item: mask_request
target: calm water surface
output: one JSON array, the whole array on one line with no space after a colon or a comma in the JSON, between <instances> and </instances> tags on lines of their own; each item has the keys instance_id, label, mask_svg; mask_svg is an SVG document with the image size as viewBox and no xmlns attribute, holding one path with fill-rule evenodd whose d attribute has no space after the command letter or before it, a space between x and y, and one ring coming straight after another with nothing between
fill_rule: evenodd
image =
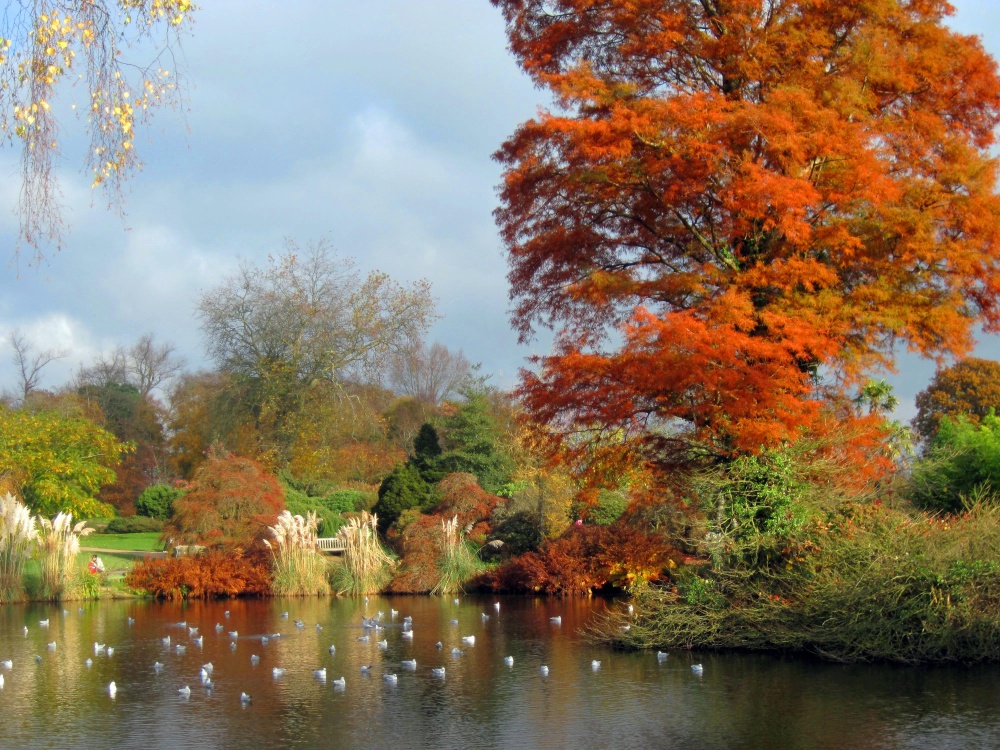
<instances>
[{"instance_id":1,"label":"calm water surface","mask_svg":"<svg viewBox=\"0 0 1000 750\"><path fill-rule=\"evenodd\" d=\"M174 604L127 601L77 604L0 607L0 660L13 659L13 668L0 668L5 680L0 696L0 748L262 748L643 748L690 750L855 748L861 750L1000 748L1000 666L917 669L880 666L838 666L791 658L675 652L663 663L652 653L618 653L583 642L576 631L609 603L501 597L498 613L492 599L407 597L360 600L303 599ZM385 629L363 643L362 614L372 615L384 611ZM203 686L198 672L211 661L213 689ZM402 637L404 616L412 616L413 640ZM114 647L114 656L95 655L94 642ZM187 627L197 627L204 643L199 647ZM328 669L325 683L313 674L320 666ZM697 661L705 666L700 678L689 667ZM432 666L446 668L444 679L432 675ZM252 705L241 706L241 691L252 696ZM416 670L405 669L402 660L416 659ZM118 687L113 700L106 689L112 680ZM192 689L188 699L177 693L184 685ZM274 667L285 668L285 676L273 677ZM280 633L265 645L260 637ZM474 647L461 641L474 634ZM382 677L397 674L395 685ZM333 683L343 675L343 690ZM561 614L561 626L549 620Z\"/></svg>"}]
</instances>

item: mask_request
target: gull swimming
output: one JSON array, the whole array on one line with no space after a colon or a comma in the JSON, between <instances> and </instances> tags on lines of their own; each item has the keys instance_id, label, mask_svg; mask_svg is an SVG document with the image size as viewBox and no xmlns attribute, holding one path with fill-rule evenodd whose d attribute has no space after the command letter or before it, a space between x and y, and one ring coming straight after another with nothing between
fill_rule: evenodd
<instances>
[{"instance_id":1,"label":"gull swimming","mask_svg":"<svg viewBox=\"0 0 1000 750\"><path fill-rule=\"evenodd\" d=\"M6 669L11 669L13 666L13 661L8 659L1 662L0 663L0 667L2 667Z\"/></svg>"},{"instance_id":2,"label":"gull swimming","mask_svg":"<svg viewBox=\"0 0 1000 750\"><path fill-rule=\"evenodd\" d=\"M269 642L269 638L266 636L262 636L261 639L261 644L266 646Z\"/></svg>"},{"instance_id":3,"label":"gull swimming","mask_svg":"<svg viewBox=\"0 0 1000 750\"><path fill-rule=\"evenodd\" d=\"M284 675L287 669L278 667L274 667L272 670L273 677L278 678Z\"/></svg>"},{"instance_id":4,"label":"gull swimming","mask_svg":"<svg viewBox=\"0 0 1000 750\"><path fill-rule=\"evenodd\" d=\"M105 652L108 657L112 657L114 653L115 649L112 647L108 647Z\"/></svg>"},{"instance_id":5,"label":"gull swimming","mask_svg":"<svg viewBox=\"0 0 1000 750\"><path fill-rule=\"evenodd\" d=\"M44 619L46 620L41 620L39 621L39 625L46 628L49 627L49 619Z\"/></svg>"},{"instance_id":6,"label":"gull swimming","mask_svg":"<svg viewBox=\"0 0 1000 750\"><path fill-rule=\"evenodd\" d=\"M159 672L163 670L164 666L163 664L157 661L155 661L153 665L154 672ZM88 658L88 662L90 661Z\"/></svg>"},{"instance_id":7,"label":"gull swimming","mask_svg":"<svg viewBox=\"0 0 1000 750\"><path fill-rule=\"evenodd\" d=\"M667 652L657 651L657 658L658 662L662 662L667 661L669 655Z\"/></svg>"},{"instance_id":8,"label":"gull swimming","mask_svg":"<svg viewBox=\"0 0 1000 750\"><path fill-rule=\"evenodd\" d=\"M694 674L699 676L703 675L703 665L699 663L700 664L695 664L691 665L691 669Z\"/></svg>"},{"instance_id":9,"label":"gull swimming","mask_svg":"<svg viewBox=\"0 0 1000 750\"><path fill-rule=\"evenodd\" d=\"M56 651L57 647L57 643L53 641L53 642L48 642L47 647L49 651Z\"/></svg>"},{"instance_id":10,"label":"gull swimming","mask_svg":"<svg viewBox=\"0 0 1000 750\"><path fill-rule=\"evenodd\" d=\"M445 667L441 667L437 668L432 668L431 671L432 675L436 677L445 677L446 673Z\"/></svg>"},{"instance_id":11,"label":"gull swimming","mask_svg":"<svg viewBox=\"0 0 1000 750\"><path fill-rule=\"evenodd\" d=\"M489 620L490 616L485 613L481 613L481 619L483 622L487 622Z\"/></svg>"},{"instance_id":12,"label":"gull swimming","mask_svg":"<svg viewBox=\"0 0 1000 750\"><path fill-rule=\"evenodd\" d=\"M394 674L384 674L383 677L384 680L393 684L397 682L397 675L393 673Z\"/></svg>"},{"instance_id":13,"label":"gull swimming","mask_svg":"<svg viewBox=\"0 0 1000 750\"><path fill-rule=\"evenodd\" d=\"M346 681L344 677L333 680L333 684L335 687L342 688L346 686Z\"/></svg>"},{"instance_id":14,"label":"gull swimming","mask_svg":"<svg viewBox=\"0 0 1000 750\"><path fill-rule=\"evenodd\" d=\"M199 627L190 627L188 628L189 632L189 635L193 636L198 634Z\"/></svg>"},{"instance_id":15,"label":"gull swimming","mask_svg":"<svg viewBox=\"0 0 1000 750\"><path fill-rule=\"evenodd\" d=\"M561 615L557 616L550 617L550 622L554 624L561 625L562 621Z\"/></svg>"},{"instance_id":16,"label":"gull swimming","mask_svg":"<svg viewBox=\"0 0 1000 750\"><path fill-rule=\"evenodd\" d=\"M461 640L464 643L475 646L475 638L474 634L469 636L463 636Z\"/></svg>"},{"instance_id":17,"label":"gull swimming","mask_svg":"<svg viewBox=\"0 0 1000 750\"><path fill-rule=\"evenodd\" d=\"M500 603L498 602L494 602L493 606L495 611L498 612L500 611Z\"/></svg>"},{"instance_id":18,"label":"gull swimming","mask_svg":"<svg viewBox=\"0 0 1000 750\"><path fill-rule=\"evenodd\" d=\"M177 646L176 644L176 653L181 654L186 652L186 647L178 644Z\"/></svg>"},{"instance_id":19,"label":"gull swimming","mask_svg":"<svg viewBox=\"0 0 1000 750\"><path fill-rule=\"evenodd\" d=\"M413 631L411 630L404 630L401 635L402 635L402 638L413 640Z\"/></svg>"},{"instance_id":20,"label":"gull swimming","mask_svg":"<svg viewBox=\"0 0 1000 750\"><path fill-rule=\"evenodd\" d=\"M401 663L404 668L410 670L416 670L417 664L416 659L412 659L408 660L403 660Z\"/></svg>"},{"instance_id":21,"label":"gull swimming","mask_svg":"<svg viewBox=\"0 0 1000 750\"><path fill-rule=\"evenodd\" d=\"M602 662L598 660L593 660L591 664L592 669L595 671L599 670L601 666Z\"/></svg>"},{"instance_id":22,"label":"gull swimming","mask_svg":"<svg viewBox=\"0 0 1000 750\"><path fill-rule=\"evenodd\" d=\"M328 650L330 654L335 654L336 650L336 649L335 645L331 645Z\"/></svg>"},{"instance_id":23,"label":"gull swimming","mask_svg":"<svg viewBox=\"0 0 1000 750\"><path fill-rule=\"evenodd\" d=\"M108 686L108 693L113 700L116 696L117 689L116 684L113 680Z\"/></svg>"},{"instance_id":24,"label":"gull swimming","mask_svg":"<svg viewBox=\"0 0 1000 750\"><path fill-rule=\"evenodd\" d=\"M325 667L324 668L316 669L313 673L315 677L325 682L327 678L327 671Z\"/></svg>"},{"instance_id":25,"label":"gull swimming","mask_svg":"<svg viewBox=\"0 0 1000 750\"><path fill-rule=\"evenodd\" d=\"M245 692L241 692L240 698L241 704L245 706L251 704L252 700L250 696Z\"/></svg>"},{"instance_id":26,"label":"gull swimming","mask_svg":"<svg viewBox=\"0 0 1000 750\"><path fill-rule=\"evenodd\" d=\"M549 667L543 664L540 668L541 675L544 676L548 676L549 674Z\"/></svg>"},{"instance_id":27,"label":"gull swimming","mask_svg":"<svg viewBox=\"0 0 1000 750\"><path fill-rule=\"evenodd\" d=\"M255 655L251 655L250 660L252 665L257 665L260 661L260 657L254 654Z\"/></svg>"},{"instance_id":28,"label":"gull swimming","mask_svg":"<svg viewBox=\"0 0 1000 750\"><path fill-rule=\"evenodd\" d=\"M508 656L504 657L504 664L509 667L513 667L514 663L514 659L513 656Z\"/></svg>"},{"instance_id":29,"label":"gull swimming","mask_svg":"<svg viewBox=\"0 0 1000 750\"><path fill-rule=\"evenodd\" d=\"M184 687L179 689L178 692L180 695L186 698L190 697L191 693L191 690L189 686Z\"/></svg>"},{"instance_id":30,"label":"gull swimming","mask_svg":"<svg viewBox=\"0 0 1000 750\"><path fill-rule=\"evenodd\" d=\"M377 642L378 647L383 650L387 650L387 640L383 640Z\"/></svg>"},{"instance_id":31,"label":"gull swimming","mask_svg":"<svg viewBox=\"0 0 1000 750\"><path fill-rule=\"evenodd\" d=\"M215 627L215 631L217 632L221 632L224 630L224 626L221 624L216 623Z\"/></svg>"},{"instance_id":32,"label":"gull swimming","mask_svg":"<svg viewBox=\"0 0 1000 750\"><path fill-rule=\"evenodd\" d=\"M85 665L88 669L92 667L93 663L93 661L90 657L85 660Z\"/></svg>"}]
</instances>

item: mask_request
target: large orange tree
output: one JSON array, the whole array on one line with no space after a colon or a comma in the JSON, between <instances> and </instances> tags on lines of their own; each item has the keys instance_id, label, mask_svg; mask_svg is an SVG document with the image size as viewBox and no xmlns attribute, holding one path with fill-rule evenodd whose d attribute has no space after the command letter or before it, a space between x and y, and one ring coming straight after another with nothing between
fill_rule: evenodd
<instances>
[{"instance_id":1,"label":"large orange tree","mask_svg":"<svg viewBox=\"0 0 1000 750\"><path fill-rule=\"evenodd\" d=\"M995 63L976 38L957 34L942 22L954 9L940 0L492 0L505 16L511 49L526 72L553 97L553 107L521 125L495 155L505 170L496 217L509 255L513 320L524 340L544 326L555 330L554 351L523 377L522 394L529 409L592 453L596 445L659 462L694 445L714 456L730 456L783 442L830 416L823 404L840 403L874 371L890 366L897 345L938 359L970 350L974 325L1000 326L1000 202L995 192L997 161L989 153L1000 111L1000 84Z\"/></svg>"}]
</instances>

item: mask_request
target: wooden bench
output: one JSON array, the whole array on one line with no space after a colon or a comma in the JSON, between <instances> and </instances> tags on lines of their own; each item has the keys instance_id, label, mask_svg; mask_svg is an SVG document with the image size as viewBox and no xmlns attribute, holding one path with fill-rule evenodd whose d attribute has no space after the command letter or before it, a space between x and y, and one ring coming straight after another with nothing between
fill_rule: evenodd
<instances>
[{"instance_id":1,"label":"wooden bench","mask_svg":"<svg viewBox=\"0 0 1000 750\"><path fill-rule=\"evenodd\" d=\"M329 554L342 554L345 550L345 543L340 537L329 537L327 538L318 538L317 541L320 551Z\"/></svg>"}]
</instances>

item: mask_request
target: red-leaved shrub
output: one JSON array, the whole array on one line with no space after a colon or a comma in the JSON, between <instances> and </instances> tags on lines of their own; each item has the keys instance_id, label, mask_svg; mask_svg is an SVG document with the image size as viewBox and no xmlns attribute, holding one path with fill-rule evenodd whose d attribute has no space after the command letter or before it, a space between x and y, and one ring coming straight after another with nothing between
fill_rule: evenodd
<instances>
[{"instance_id":1,"label":"red-leaved shrub","mask_svg":"<svg viewBox=\"0 0 1000 750\"><path fill-rule=\"evenodd\" d=\"M619 525L610 527L594 526L572 527L559 539L546 542L537 552L529 552L508 561L477 579L476 584L496 592L517 593L529 592L551 594L588 594L598 589L609 587L626 589L638 581L660 579L667 568L673 567L683 556L661 537L626 526Z\"/></svg>"},{"instance_id":2,"label":"red-leaved shrub","mask_svg":"<svg viewBox=\"0 0 1000 750\"><path fill-rule=\"evenodd\" d=\"M278 513L285 508L284 495L279 483L257 463L250 459L225 454L220 456L212 456L197 468L186 493L174 501L172 517L164 529L164 536L173 538L175 544L216 544L223 543L249 546L267 536L267 526L275 524Z\"/></svg>"},{"instance_id":3,"label":"red-leaved shrub","mask_svg":"<svg viewBox=\"0 0 1000 750\"><path fill-rule=\"evenodd\" d=\"M144 591L155 597L164 599L195 598L209 599L243 596L265 596L271 594L272 570L270 557L266 550L260 549L247 551L240 548L214 548L190 557L138 561L126 577L126 584L132 588Z\"/></svg>"}]
</instances>

